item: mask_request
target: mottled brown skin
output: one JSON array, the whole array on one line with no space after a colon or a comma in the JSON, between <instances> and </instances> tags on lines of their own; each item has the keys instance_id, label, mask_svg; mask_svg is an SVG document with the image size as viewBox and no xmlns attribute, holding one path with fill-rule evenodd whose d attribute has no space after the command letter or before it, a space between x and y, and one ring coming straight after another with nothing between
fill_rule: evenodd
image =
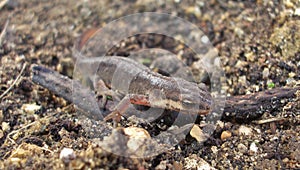
<instances>
[{"instance_id":1,"label":"mottled brown skin","mask_svg":"<svg viewBox=\"0 0 300 170\"><path fill-rule=\"evenodd\" d=\"M102 80L106 85L106 86L117 92L127 96L130 100L130 103L135 104L166 109L170 110L181 111L194 114L200 114L204 115L209 113L212 103L212 99L210 93L205 89L200 88L196 83L190 82L180 78L168 77L159 74L151 71L148 67L142 65L129 58L114 56L111 57L100 57L96 59L91 59L99 64L99 65L94 78L93 76L93 81L96 82Z\"/></svg>"}]
</instances>

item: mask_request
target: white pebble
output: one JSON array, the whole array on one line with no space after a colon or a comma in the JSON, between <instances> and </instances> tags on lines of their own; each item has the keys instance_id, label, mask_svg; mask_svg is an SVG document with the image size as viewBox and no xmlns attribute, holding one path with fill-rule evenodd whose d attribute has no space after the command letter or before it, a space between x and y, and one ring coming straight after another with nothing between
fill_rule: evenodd
<instances>
[{"instance_id":1,"label":"white pebble","mask_svg":"<svg viewBox=\"0 0 300 170\"><path fill-rule=\"evenodd\" d=\"M23 104L21 108L22 110L29 114L33 114L37 111L41 109L41 106L34 104Z\"/></svg>"},{"instance_id":2,"label":"white pebble","mask_svg":"<svg viewBox=\"0 0 300 170\"><path fill-rule=\"evenodd\" d=\"M218 148L216 146L212 146L211 149L211 151L214 153L212 154L216 154L218 152Z\"/></svg>"},{"instance_id":3,"label":"white pebble","mask_svg":"<svg viewBox=\"0 0 300 170\"><path fill-rule=\"evenodd\" d=\"M263 78L266 78L264 79L268 78L269 74L269 69L268 68L264 68L263 73L262 71Z\"/></svg>"},{"instance_id":4,"label":"white pebble","mask_svg":"<svg viewBox=\"0 0 300 170\"><path fill-rule=\"evenodd\" d=\"M5 122L2 122L1 126L3 131L5 132L10 130L10 126L9 123Z\"/></svg>"},{"instance_id":5,"label":"white pebble","mask_svg":"<svg viewBox=\"0 0 300 170\"><path fill-rule=\"evenodd\" d=\"M205 44L209 43L209 38L206 36L202 36L201 38L201 42Z\"/></svg>"},{"instance_id":6,"label":"white pebble","mask_svg":"<svg viewBox=\"0 0 300 170\"><path fill-rule=\"evenodd\" d=\"M255 143L256 142L252 142L250 145L250 152L255 153L259 152L258 151L258 148Z\"/></svg>"},{"instance_id":7,"label":"white pebble","mask_svg":"<svg viewBox=\"0 0 300 170\"><path fill-rule=\"evenodd\" d=\"M65 162L69 162L71 160L76 158L76 155L73 149L69 148L63 148L60 153L60 156L59 156L61 160L63 160Z\"/></svg>"}]
</instances>

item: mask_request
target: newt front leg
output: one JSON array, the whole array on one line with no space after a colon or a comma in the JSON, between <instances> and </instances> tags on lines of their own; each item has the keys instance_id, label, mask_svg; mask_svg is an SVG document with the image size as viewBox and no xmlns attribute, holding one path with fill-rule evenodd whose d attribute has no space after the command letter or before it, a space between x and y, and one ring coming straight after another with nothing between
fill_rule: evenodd
<instances>
[{"instance_id":1,"label":"newt front leg","mask_svg":"<svg viewBox=\"0 0 300 170\"><path fill-rule=\"evenodd\" d=\"M127 94L114 108L112 112L103 119L106 121L110 120L112 119L117 122L119 122L121 119L121 115L124 115L127 109L129 108L130 104L134 104L146 106L150 106L150 102L148 97L144 95L132 94Z\"/></svg>"}]
</instances>

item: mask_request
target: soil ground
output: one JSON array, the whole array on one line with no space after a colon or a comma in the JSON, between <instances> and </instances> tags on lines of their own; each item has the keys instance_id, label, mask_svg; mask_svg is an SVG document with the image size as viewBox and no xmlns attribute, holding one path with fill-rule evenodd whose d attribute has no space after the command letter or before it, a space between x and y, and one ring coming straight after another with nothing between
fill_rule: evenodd
<instances>
[{"instance_id":1,"label":"soil ground","mask_svg":"<svg viewBox=\"0 0 300 170\"><path fill-rule=\"evenodd\" d=\"M0 169L154 169L196 169L204 159L210 166L220 169L300 169L300 92L283 107L274 111L265 113L259 120L272 120L264 123L250 122L241 124L227 121L220 122L218 127L210 139L200 144L191 137L169 151L152 158L138 159L119 157L105 151L93 143L92 139L88 138L80 122L73 105L56 96L44 88L33 83L30 78L30 64L44 65L72 78L73 65L72 58L72 49L78 37L89 28L100 27L113 20L126 15L141 12L164 12L184 18L202 29L218 50L226 76L226 90L229 95L241 95L264 90L269 88L287 86L292 87L300 83L300 2L296 0L270 1L225 1L221 0L205 1L189 1L172 0L164 2L159 2L152 0L102 1L70 0L55 0L51 1L39 0L8 0L6 4L0 8L0 30L4 30L5 24L9 19L8 26L0 41L0 73L1 77L0 84L1 101L0 108ZM75 157L65 160L60 159L60 154L63 148L72 148L75 153ZM42 106L36 111L29 111L34 106Z\"/></svg>"}]
</instances>

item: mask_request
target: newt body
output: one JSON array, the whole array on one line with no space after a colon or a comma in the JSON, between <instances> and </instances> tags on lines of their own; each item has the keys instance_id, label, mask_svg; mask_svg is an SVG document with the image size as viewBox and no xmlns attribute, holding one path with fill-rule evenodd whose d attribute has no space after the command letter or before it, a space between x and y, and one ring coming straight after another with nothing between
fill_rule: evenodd
<instances>
[{"instance_id":1,"label":"newt body","mask_svg":"<svg viewBox=\"0 0 300 170\"><path fill-rule=\"evenodd\" d=\"M79 61L78 67L83 68L88 66L85 73L89 74L96 87L99 81L103 81L107 87L126 96L120 102L121 104L116 109L122 114L127 108L124 103L129 103L124 101L130 101L130 103L140 105L184 112L184 113L199 114L204 115L209 113L212 103L212 99L210 93L205 89L199 87L196 83L190 82L180 78L168 77L162 75L152 71L147 67L129 58L114 56L110 57L103 57L83 59ZM94 66L98 66L97 70Z\"/></svg>"}]
</instances>

